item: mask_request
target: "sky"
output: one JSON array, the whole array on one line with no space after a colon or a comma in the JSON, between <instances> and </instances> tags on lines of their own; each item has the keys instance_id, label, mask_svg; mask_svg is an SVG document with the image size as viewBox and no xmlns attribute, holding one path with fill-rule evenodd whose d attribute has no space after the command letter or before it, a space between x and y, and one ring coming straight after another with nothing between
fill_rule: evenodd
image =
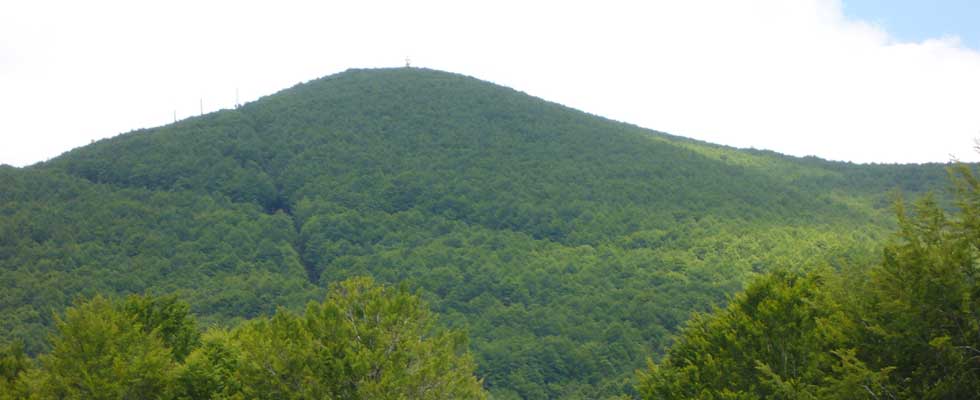
<instances>
[{"instance_id":1,"label":"sky","mask_svg":"<svg viewBox=\"0 0 980 400\"><path fill-rule=\"evenodd\" d=\"M921 41L936 38L958 38L965 46L980 50L980 1L974 0L848 0L843 3L844 15L850 18L865 20L887 31L895 40L906 41Z\"/></svg>"},{"instance_id":2,"label":"sky","mask_svg":"<svg viewBox=\"0 0 980 400\"><path fill-rule=\"evenodd\" d=\"M399 67L410 57L413 65L474 76L597 115L669 133L737 147L765 149L793 155L866 163L978 161L974 138L980 138L980 16L977 0L857 0L497 1L489 2L441 1L170 1L164 2L11 0L0 3L0 164L22 166L49 159L75 147L132 130L162 125L204 112L233 107L236 97L244 103L303 82L352 68Z\"/></svg>"}]
</instances>

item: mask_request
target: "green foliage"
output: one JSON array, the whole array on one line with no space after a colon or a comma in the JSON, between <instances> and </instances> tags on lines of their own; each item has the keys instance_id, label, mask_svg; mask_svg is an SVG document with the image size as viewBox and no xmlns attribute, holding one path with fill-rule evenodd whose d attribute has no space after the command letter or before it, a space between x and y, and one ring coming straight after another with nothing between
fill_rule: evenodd
<instances>
[{"instance_id":1,"label":"green foliage","mask_svg":"<svg viewBox=\"0 0 980 400\"><path fill-rule=\"evenodd\" d=\"M324 303L310 303L302 317L282 309L270 318L262 317L245 322L230 330L211 330L201 339L193 328L196 324L186 305L169 297L131 297L117 303L100 296L75 304L58 321L51 352L39 356L39 367L34 369L21 349L13 346L5 349L0 359L3 375L0 384L0 398L119 399L294 399L330 398L353 399L486 399L486 394L474 374L475 366L462 333L435 327L435 318L422 301L403 288L382 287L366 277L337 283Z\"/></svg>"},{"instance_id":2,"label":"green foliage","mask_svg":"<svg viewBox=\"0 0 980 400\"><path fill-rule=\"evenodd\" d=\"M222 330L213 330L205 334L201 341L201 345L189 354L182 365L178 366L175 373L175 387L173 391L175 399L183 400L200 399L217 399L226 398L228 393L240 393L242 388L235 376L239 368L240 362L240 353L239 349L231 345L228 333Z\"/></svg>"},{"instance_id":3,"label":"green foliage","mask_svg":"<svg viewBox=\"0 0 980 400\"><path fill-rule=\"evenodd\" d=\"M841 361L834 353L843 344L849 322L841 311L839 305L823 289L823 274L813 273L804 276L783 272L774 272L756 281L732 300L727 308L715 311L713 315L697 315L689 322L660 365L651 365L649 373L641 373L639 390L645 399L676 399L693 398L716 399L730 398L749 399L812 399L821 398L819 389Z\"/></svg>"},{"instance_id":4,"label":"green foliage","mask_svg":"<svg viewBox=\"0 0 980 400\"><path fill-rule=\"evenodd\" d=\"M353 279L334 286L325 302L308 306L304 316L298 317L283 309L270 319L250 322L231 333L230 342L241 351L236 376L244 398L336 398L359 399L392 398L433 399L458 398L485 398L481 383L472 376L475 366L471 358L465 355L465 337L461 333L435 329L433 316L418 299L404 290L374 285L369 279Z\"/></svg>"},{"instance_id":5,"label":"green foliage","mask_svg":"<svg viewBox=\"0 0 980 400\"><path fill-rule=\"evenodd\" d=\"M19 376L29 370L33 365L24 350L23 343L12 343L0 348L0 399L4 400L13 399L16 392Z\"/></svg>"},{"instance_id":6,"label":"green foliage","mask_svg":"<svg viewBox=\"0 0 980 400\"><path fill-rule=\"evenodd\" d=\"M174 363L169 350L158 336L145 332L133 317L105 298L97 295L90 301L77 304L66 311L64 319L58 319L56 323L58 334L51 338L52 348L51 352L40 357L41 366L37 373L28 376L31 396L44 398L81 399L122 399L127 398L162 399L173 378Z\"/></svg>"},{"instance_id":7,"label":"green foliage","mask_svg":"<svg viewBox=\"0 0 980 400\"><path fill-rule=\"evenodd\" d=\"M930 196L914 204L912 213L899 203L898 212L900 228L897 241L886 248L882 263L870 273L873 282L869 309L862 318L867 328L861 331L865 341L864 355L870 364L894 367L890 382L896 393L903 397L927 399L975 398L980 395L980 276L977 256L980 252L980 186L971 170L962 165L953 171L957 190L958 213L949 217Z\"/></svg>"},{"instance_id":8,"label":"green foliage","mask_svg":"<svg viewBox=\"0 0 980 400\"><path fill-rule=\"evenodd\" d=\"M198 346L200 334L195 321L190 314L188 305L172 295L164 297L141 296L129 295L122 306L123 312L135 318L135 323L142 327L144 332L159 337L170 350L175 361L182 362L192 349Z\"/></svg>"},{"instance_id":9,"label":"green foliage","mask_svg":"<svg viewBox=\"0 0 980 400\"><path fill-rule=\"evenodd\" d=\"M962 165L951 170L958 212L949 213L930 195L914 203L911 212L901 200L896 205L899 227L893 241L886 246L880 263L869 269L854 269L831 276L833 285L820 285L826 274L812 273L802 278L773 272L752 284L725 309L697 317L687 326L661 362L640 373L638 389L646 399L676 398L763 398L970 399L980 397L980 283L977 279L980 230L980 184L970 168Z\"/></svg>"},{"instance_id":10,"label":"green foliage","mask_svg":"<svg viewBox=\"0 0 980 400\"><path fill-rule=\"evenodd\" d=\"M133 293L175 293L192 304L195 312L206 316L205 321L231 322L232 318L271 314L279 304L299 309L308 301L322 297L324 291L309 283L294 247L295 234L290 217L280 214L265 215L257 206L230 202L226 199L186 191L162 192L139 189L124 189L95 184L59 173L34 170L0 170L3 189L0 193L0 279L0 342L22 340L28 353L35 354L49 348L44 340L53 325L51 310L62 310L76 296L90 297L98 293L118 295Z\"/></svg>"},{"instance_id":11,"label":"green foliage","mask_svg":"<svg viewBox=\"0 0 980 400\"><path fill-rule=\"evenodd\" d=\"M440 316L440 326L469 330L479 375L497 398L600 398L631 393L630 377L653 349L661 349L689 314L722 303L748 279L780 265L804 270L821 264L844 265L867 262L877 253L892 222L886 218L887 192L897 187L913 193L938 185L943 166L860 166L714 146L606 120L467 77L422 69L354 70L303 84L244 106L104 140L27 169L0 168L0 342L23 340L27 354L42 354L52 345L43 339L54 325L50 310L62 310L77 296L172 293L189 303L203 325L228 328L245 319L262 319L282 308L298 314L309 300L322 299L329 284L364 274L384 283L403 283L418 291ZM160 324L164 345L173 348L179 377L204 393L231 385L224 374L204 367L208 359L237 360L239 350L212 332L211 353L195 354L196 339L183 334L168 302L144 307L143 326Z\"/></svg>"}]
</instances>

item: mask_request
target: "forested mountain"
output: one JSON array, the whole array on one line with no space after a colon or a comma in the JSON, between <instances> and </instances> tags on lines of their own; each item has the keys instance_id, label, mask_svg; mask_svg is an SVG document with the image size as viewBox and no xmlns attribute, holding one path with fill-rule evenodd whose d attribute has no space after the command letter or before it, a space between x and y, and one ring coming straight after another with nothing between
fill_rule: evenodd
<instances>
[{"instance_id":1,"label":"forested mountain","mask_svg":"<svg viewBox=\"0 0 980 400\"><path fill-rule=\"evenodd\" d=\"M24 341L28 355L49 351L54 317L78 297L177 294L205 326L231 326L275 313L278 306L298 313L307 302L323 300L328 285L361 275L412 289L438 313L441 326L468 332L480 379L495 399L590 398L634 394L632 373L665 349L672 335L691 313L722 304L751 277L777 267L794 270L866 264L876 259L887 235L894 227L890 205L897 191L912 194L945 188L945 165L855 165L712 145L600 118L469 77L424 69L352 70L301 84L243 106L106 139L28 168L0 168L0 341Z\"/></svg>"}]
</instances>

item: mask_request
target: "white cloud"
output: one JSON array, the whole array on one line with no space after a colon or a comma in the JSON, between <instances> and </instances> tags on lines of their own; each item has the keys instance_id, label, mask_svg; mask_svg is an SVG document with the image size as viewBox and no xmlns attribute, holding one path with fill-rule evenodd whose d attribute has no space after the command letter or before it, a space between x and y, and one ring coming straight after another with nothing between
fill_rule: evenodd
<instances>
[{"instance_id":1,"label":"white cloud","mask_svg":"<svg viewBox=\"0 0 980 400\"><path fill-rule=\"evenodd\" d=\"M409 55L416 65L458 72L486 79L596 114L663 131L729 145L770 149L785 153L864 162L948 161L950 153L971 161L973 138L980 136L980 52L963 48L954 37L915 43L897 42L875 25L844 19L838 1L808 0L601 2L527 2L506 0L479 5L455 1L391 2L304 2L178 1L139 5L135 2L8 2L0 6L0 163L23 165L45 159L98 138L170 122L175 110L179 118L197 114L202 96L206 111L233 106L236 87L247 101L303 81L355 67L398 66Z\"/></svg>"}]
</instances>

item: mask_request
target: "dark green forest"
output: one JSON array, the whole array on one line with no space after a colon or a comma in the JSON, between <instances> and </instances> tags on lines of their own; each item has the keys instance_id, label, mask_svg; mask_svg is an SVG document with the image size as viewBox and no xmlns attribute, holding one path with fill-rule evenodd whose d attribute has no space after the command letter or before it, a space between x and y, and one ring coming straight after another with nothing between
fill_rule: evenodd
<instances>
[{"instance_id":1,"label":"dark green forest","mask_svg":"<svg viewBox=\"0 0 980 400\"><path fill-rule=\"evenodd\" d=\"M702 395L681 391L710 384L682 374L688 351L707 355L716 348L691 332L724 326L727 313L753 295L795 297L841 321L834 329L851 329L858 309L879 309L869 292L890 299L879 270L904 247L891 232L902 232L920 213L895 219L894 202L934 192L932 213L956 212L963 201L948 189L947 165L858 165L713 145L597 117L470 77L424 69L352 70L308 82L241 106L103 140L27 168L0 167L0 337L5 394L91 398L62 387L77 378L67 340L88 340L79 324L120 334L103 344L115 350L100 361L118 366L137 356L151 376L131 376L122 366L98 377L108 384L150 378L142 390L134 384L105 390L106 398L139 397L144 389L169 398L281 398L287 391L301 398L426 398L396 391L425 386L429 376L451 377L459 396L511 399L657 397L727 398L729 389L770 397L779 384L821 385L838 368L855 368L897 396L924 394L895 386L906 377L932 373L888 369L903 361L857 346L857 340L892 346L877 330L825 333L842 338L806 338L798 348L820 355L804 378L769 365L739 364L749 381L769 369L765 393L756 381ZM316 331L332 317L320 315L352 284L383 300L389 291L415 306L381 307L392 314L422 318L411 328L427 339L391 352L410 359L425 351L439 353L440 365L399 364L372 375L357 368L391 360L368 353L338 357L351 342L348 333ZM161 304L169 306L165 320L186 332L186 343L141 312ZM282 382L266 382L253 368L264 363L284 370ZM266 359L270 349L282 349L281 359ZM881 325L895 316L879 314Z\"/></svg>"}]
</instances>

